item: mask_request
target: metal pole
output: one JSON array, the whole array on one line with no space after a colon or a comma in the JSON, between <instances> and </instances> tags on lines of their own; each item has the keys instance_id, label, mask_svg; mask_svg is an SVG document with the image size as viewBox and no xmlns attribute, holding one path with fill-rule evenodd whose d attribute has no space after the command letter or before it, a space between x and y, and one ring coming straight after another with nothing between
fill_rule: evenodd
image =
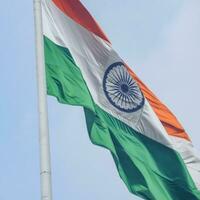
<instances>
[{"instance_id":1,"label":"metal pole","mask_svg":"<svg viewBox=\"0 0 200 200\"><path fill-rule=\"evenodd\" d=\"M49 135L48 130L48 116L47 112L46 85L45 66L44 61L44 45L42 29L42 25L41 4L41 0L33 0L34 6L35 29L36 53L37 76L38 88L38 96L39 118L39 129L40 151L40 169L41 191L41 200L52 200L52 195L51 176L50 155Z\"/></svg>"}]
</instances>

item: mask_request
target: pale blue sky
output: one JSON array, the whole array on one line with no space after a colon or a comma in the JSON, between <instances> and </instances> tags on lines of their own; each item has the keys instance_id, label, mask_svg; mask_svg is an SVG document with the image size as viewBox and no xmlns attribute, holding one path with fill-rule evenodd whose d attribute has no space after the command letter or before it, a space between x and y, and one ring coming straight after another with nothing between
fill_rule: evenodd
<instances>
[{"instance_id":1,"label":"pale blue sky","mask_svg":"<svg viewBox=\"0 0 200 200\"><path fill-rule=\"evenodd\" d=\"M114 47L146 84L172 109L194 141L196 148L200 149L199 119L200 107L200 92L199 88L200 82L200 0L169 0L165 1L153 0L128 0L124 1L104 0L81 0L83 2L100 24L112 42ZM4 1L1 5L0 16L2 20L0 36L1 74L1 80L0 89L1 93L0 108L1 119L0 128L1 137L0 142L0 200L33 200L40 199L39 174L38 127L37 99L35 61L33 15L32 1L23 0L19 1ZM119 200L123 199L130 200L136 200L140 199L129 193L117 174L115 167L109 152L90 143L87 133L84 116L81 108L58 104L54 98L48 97L52 161L53 191L54 200Z\"/></svg>"}]
</instances>

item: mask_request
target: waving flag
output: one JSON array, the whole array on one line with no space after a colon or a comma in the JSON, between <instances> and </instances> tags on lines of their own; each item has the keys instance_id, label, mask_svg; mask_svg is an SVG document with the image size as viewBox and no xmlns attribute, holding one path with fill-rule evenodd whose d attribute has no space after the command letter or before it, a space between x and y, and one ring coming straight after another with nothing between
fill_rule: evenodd
<instances>
[{"instance_id":1,"label":"waving flag","mask_svg":"<svg viewBox=\"0 0 200 200\"><path fill-rule=\"evenodd\" d=\"M153 94L120 57L113 48L109 40L79 0L42 0L43 28L47 86L48 94L56 97L60 103L83 106L90 138L93 143L104 147L110 150L115 162L120 176L128 187L129 191L147 200L200 200L200 161L188 135L176 118L162 102Z\"/></svg>"}]
</instances>

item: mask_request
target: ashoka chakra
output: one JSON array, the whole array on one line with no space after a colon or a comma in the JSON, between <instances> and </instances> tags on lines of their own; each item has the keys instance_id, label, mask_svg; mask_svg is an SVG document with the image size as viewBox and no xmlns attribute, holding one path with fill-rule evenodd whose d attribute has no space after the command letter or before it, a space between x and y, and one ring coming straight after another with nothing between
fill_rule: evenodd
<instances>
[{"instance_id":1,"label":"ashoka chakra","mask_svg":"<svg viewBox=\"0 0 200 200\"><path fill-rule=\"evenodd\" d=\"M143 107L144 103L144 97L139 87L136 82L129 73L127 69L122 62L117 62L109 66L105 72L103 80L103 88L106 96L110 103L115 107L121 111L128 112L134 112L138 110Z\"/></svg>"}]
</instances>

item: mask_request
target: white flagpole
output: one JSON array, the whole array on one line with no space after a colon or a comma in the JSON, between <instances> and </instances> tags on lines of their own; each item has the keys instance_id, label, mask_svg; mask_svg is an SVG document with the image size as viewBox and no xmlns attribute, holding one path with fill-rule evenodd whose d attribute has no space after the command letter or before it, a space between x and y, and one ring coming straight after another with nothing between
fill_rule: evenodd
<instances>
[{"instance_id":1,"label":"white flagpole","mask_svg":"<svg viewBox=\"0 0 200 200\"><path fill-rule=\"evenodd\" d=\"M48 116L47 112L46 81L45 71L44 56L44 49L42 27L41 3L41 0L33 0L34 6L35 29L36 53L37 76L38 87L38 91L39 123L39 128L40 150L40 169L41 191L41 200L52 200L52 195L51 176L50 155L49 135L48 130Z\"/></svg>"}]
</instances>

